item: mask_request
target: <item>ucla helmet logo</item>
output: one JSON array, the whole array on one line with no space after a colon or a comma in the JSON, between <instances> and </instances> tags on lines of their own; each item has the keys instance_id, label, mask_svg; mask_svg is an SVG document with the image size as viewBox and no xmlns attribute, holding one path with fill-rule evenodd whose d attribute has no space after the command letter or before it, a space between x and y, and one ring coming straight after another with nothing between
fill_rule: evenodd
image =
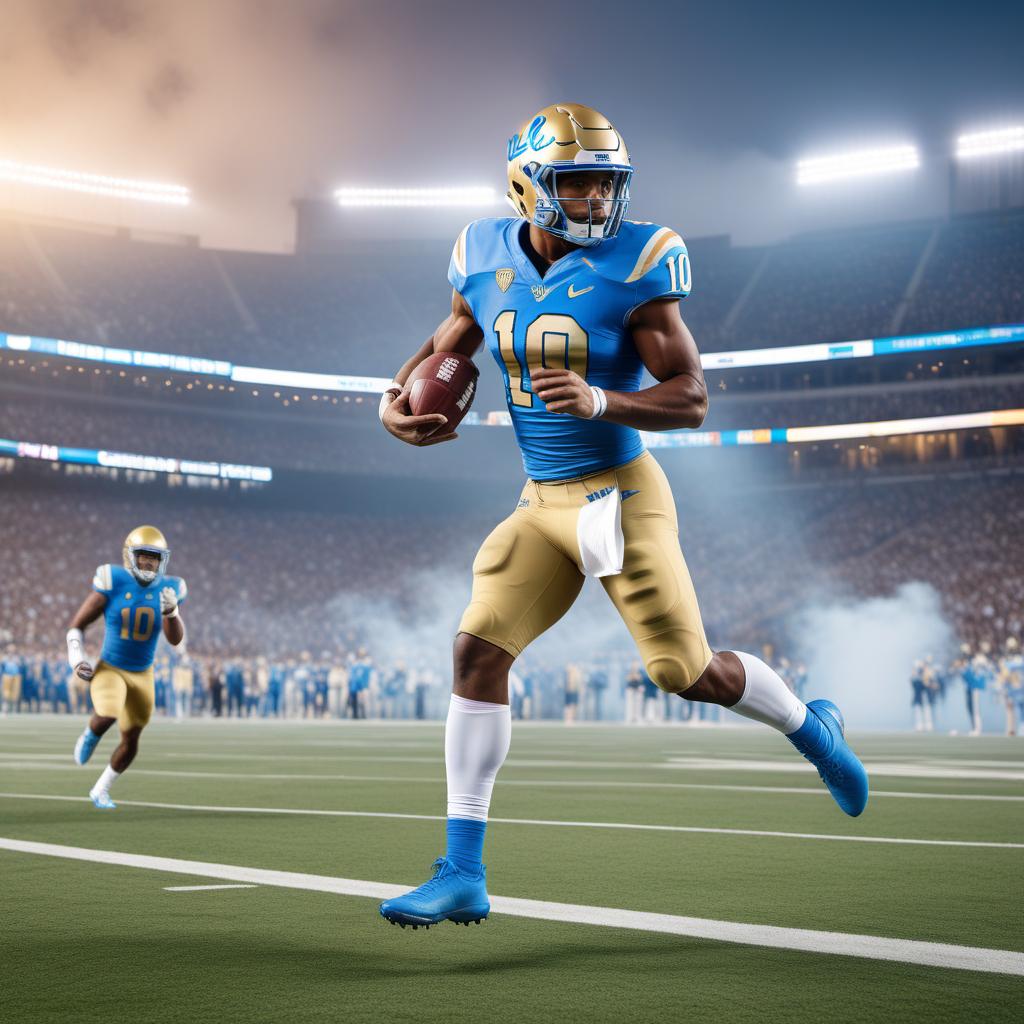
<instances>
[{"instance_id":1,"label":"ucla helmet logo","mask_svg":"<svg viewBox=\"0 0 1024 1024\"><path fill-rule=\"evenodd\" d=\"M518 215L535 225L578 245L591 246L617 234L629 201L629 184L633 169L624 141L608 119L593 109L579 104L560 104L546 107L531 118L509 140L507 152L509 190L507 195ZM557 185L559 173L570 171L602 171L611 174L613 184L609 198L587 202L589 212L586 222L568 218L560 200ZM603 203L605 216L603 220L593 218L594 202Z\"/></svg>"}]
</instances>

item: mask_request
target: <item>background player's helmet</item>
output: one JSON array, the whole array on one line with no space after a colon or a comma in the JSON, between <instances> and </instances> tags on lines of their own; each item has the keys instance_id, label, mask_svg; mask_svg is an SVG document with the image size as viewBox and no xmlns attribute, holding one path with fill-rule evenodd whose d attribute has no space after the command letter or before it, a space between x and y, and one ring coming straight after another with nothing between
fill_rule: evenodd
<instances>
[{"instance_id":1,"label":"background player's helmet","mask_svg":"<svg viewBox=\"0 0 1024 1024\"><path fill-rule=\"evenodd\" d=\"M508 198L519 216L543 229L581 246L594 245L617 234L629 201L629 183L633 170L623 139L606 118L591 108L578 104L560 104L546 107L524 124L508 142ZM598 170L612 172L611 212L604 224L569 220L558 199L557 180L559 172L567 170Z\"/></svg>"},{"instance_id":2,"label":"background player's helmet","mask_svg":"<svg viewBox=\"0 0 1024 1024\"><path fill-rule=\"evenodd\" d=\"M146 525L136 528L126 537L123 547L123 566L140 582L146 585L165 572L169 561L170 549L162 533L154 527ZM157 571L145 571L138 568L135 554L140 551L156 553L160 558L160 565Z\"/></svg>"}]
</instances>

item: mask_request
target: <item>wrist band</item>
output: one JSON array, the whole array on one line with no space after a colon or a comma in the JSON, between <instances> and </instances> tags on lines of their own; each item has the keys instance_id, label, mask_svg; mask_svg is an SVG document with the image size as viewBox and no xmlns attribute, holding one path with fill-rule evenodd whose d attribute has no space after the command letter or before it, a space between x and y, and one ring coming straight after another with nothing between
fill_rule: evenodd
<instances>
[{"instance_id":1,"label":"wrist band","mask_svg":"<svg viewBox=\"0 0 1024 1024\"><path fill-rule=\"evenodd\" d=\"M67 632L66 639L67 643L68 663L72 669L76 668L78 664L85 660L84 645L84 635L81 629L72 629Z\"/></svg>"},{"instance_id":2,"label":"wrist band","mask_svg":"<svg viewBox=\"0 0 1024 1024\"><path fill-rule=\"evenodd\" d=\"M589 418L593 419L602 417L607 409L607 398L602 388L595 386L591 386L592 397L594 406L593 410Z\"/></svg>"},{"instance_id":3,"label":"wrist band","mask_svg":"<svg viewBox=\"0 0 1024 1024\"><path fill-rule=\"evenodd\" d=\"M383 415L387 408L398 394L403 390L403 386L394 380L384 391L381 397L378 408L378 415L380 420L383 421Z\"/></svg>"}]
</instances>

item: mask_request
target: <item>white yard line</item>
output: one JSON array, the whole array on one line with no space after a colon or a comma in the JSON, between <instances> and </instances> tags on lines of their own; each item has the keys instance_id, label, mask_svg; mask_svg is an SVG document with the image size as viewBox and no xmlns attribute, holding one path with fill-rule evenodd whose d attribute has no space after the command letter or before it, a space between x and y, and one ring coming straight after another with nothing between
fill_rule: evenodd
<instances>
[{"instance_id":1,"label":"white yard line","mask_svg":"<svg viewBox=\"0 0 1024 1024\"><path fill-rule=\"evenodd\" d=\"M1024 849L1024 843L951 840L790 832L779 831L653 824L540 819L525 819L490 817L491 823L545 827L581 828L738 836L883 844L995 849ZM394 812L355 811L351 810L188 804L118 799L118 805L195 812L208 812L228 814L255 814L382 819L424 821L446 821L445 816ZM15 799L87 803L89 798L75 796L0 792L0 799Z\"/></svg>"},{"instance_id":2,"label":"white yard line","mask_svg":"<svg viewBox=\"0 0 1024 1024\"><path fill-rule=\"evenodd\" d=\"M516 779L501 778L500 786L576 788L696 790L806 795L820 797L828 796L827 790L817 785L793 787L705 783L687 783L651 781ZM131 774L183 778L301 781L350 781L440 785L446 783L443 777L403 777L341 773L257 773L133 768ZM1024 795L968 794L878 790L872 789L871 798L897 798L1011 802L1024 802ZM6 769L27 771L42 770L79 772L81 767L67 763L68 755L59 755L60 763L51 763L49 754L46 760L7 762L0 755L0 770Z\"/></svg>"},{"instance_id":3,"label":"white yard line","mask_svg":"<svg viewBox=\"0 0 1024 1024\"><path fill-rule=\"evenodd\" d=\"M190 892L257 888L258 886L254 884L219 884L215 885L189 886L179 886L163 887L165 892Z\"/></svg>"},{"instance_id":4,"label":"white yard line","mask_svg":"<svg viewBox=\"0 0 1024 1024\"><path fill-rule=\"evenodd\" d=\"M961 970L1024 976L1024 953L951 944L733 922L611 908L492 896L491 903L495 913L541 920L626 929L821 954L840 955ZM403 885L237 866L0 838L0 849L8 851L248 883L379 899L393 898L408 889Z\"/></svg>"}]
</instances>

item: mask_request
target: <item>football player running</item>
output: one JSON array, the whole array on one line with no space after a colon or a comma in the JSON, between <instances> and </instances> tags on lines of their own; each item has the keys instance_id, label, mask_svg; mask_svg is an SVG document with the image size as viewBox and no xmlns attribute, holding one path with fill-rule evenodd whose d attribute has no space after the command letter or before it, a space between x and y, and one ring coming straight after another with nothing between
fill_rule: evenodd
<instances>
[{"instance_id":1,"label":"football player running","mask_svg":"<svg viewBox=\"0 0 1024 1024\"><path fill-rule=\"evenodd\" d=\"M74 747L74 761L81 766L88 762L102 736L117 722L121 738L106 767L89 794L95 806L103 810L116 808L108 793L112 784L129 766L137 754L140 734L150 720L154 703L154 656L161 631L171 645L178 648L184 643L185 627L178 609L188 593L183 579L164 575L171 552L162 533L152 526L141 526L130 533L123 544L123 568L112 564L98 566L93 581L93 591L73 617L67 636L68 663L81 679L89 680L94 713ZM101 657L95 667L85 655L84 630L102 615L106 624Z\"/></svg>"},{"instance_id":2,"label":"football player running","mask_svg":"<svg viewBox=\"0 0 1024 1024\"><path fill-rule=\"evenodd\" d=\"M504 377L508 407L528 478L516 510L488 536L473 563L473 592L454 643L454 684L444 737L448 794L447 853L435 862L433 878L417 889L380 905L383 917L402 926L482 920L490 912L482 854L491 790L510 743L509 669L527 645L567 613L588 575L598 577L639 647L646 671L663 691L725 707L780 731L815 767L842 811L859 816L869 798L867 773L845 741L843 717L826 699L803 704L769 666L752 654L709 649L690 576L679 545L675 503L666 477L638 433L700 427L709 401L697 347L680 314L679 302L690 291L691 275L686 245L672 229L625 219L632 168L622 137L600 113L584 106L565 103L540 110L508 143L508 195L519 216L473 221L458 236L450 263L451 313L421 350L405 363L381 401L381 422L390 433L415 446L452 440L443 415L411 415L406 381L413 368L434 352L453 351L472 357L485 342ZM645 367L658 383L641 390Z\"/></svg>"}]
</instances>

